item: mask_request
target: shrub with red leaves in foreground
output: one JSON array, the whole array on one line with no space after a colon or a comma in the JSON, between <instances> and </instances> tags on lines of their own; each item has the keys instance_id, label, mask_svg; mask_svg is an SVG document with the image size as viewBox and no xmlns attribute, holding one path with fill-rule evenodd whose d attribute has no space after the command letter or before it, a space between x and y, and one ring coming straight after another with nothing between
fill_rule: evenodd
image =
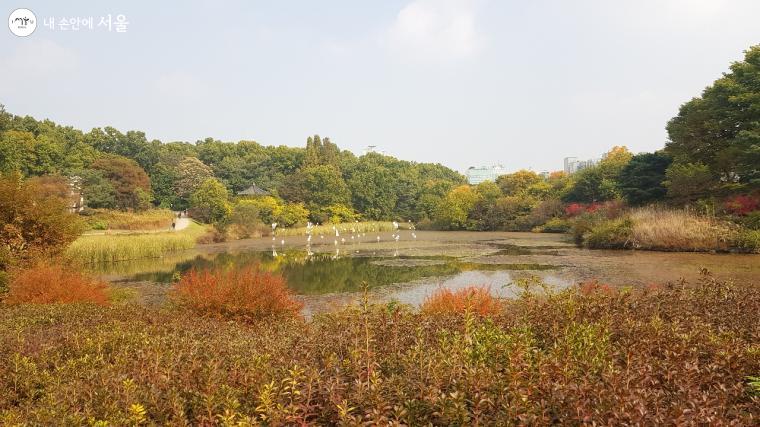
<instances>
[{"instance_id":1,"label":"shrub with red leaves in foreground","mask_svg":"<svg viewBox=\"0 0 760 427\"><path fill-rule=\"evenodd\" d=\"M230 318L238 320L251 321L271 316L299 317L302 303L293 299L292 295L283 276L260 270L258 266L252 266L235 269L191 270L183 276L174 288L174 297L179 304L190 309L199 314L214 317Z\"/></svg>"},{"instance_id":2,"label":"shrub with red leaves in foreground","mask_svg":"<svg viewBox=\"0 0 760 427\"><path fill-rule=\"evenodd\" d=\"M495 315L503 310L502 305L498 298L491 295L488 288L471 286L466 288L454 291L443 288L438 290L426 299L420 309L424 312L430 314L463 313L468 312L484 316Z\"/></svg>"},{"instance_id":3,"label":"shrub with red leaves in foreground","mask_svg":"<svg viewBox=\"0 0 760 427\"><path fill-rule=\"evenodd\" d=\"M39 304L88 302L103 305L109 305L107 285L72 268L53 264L42 263L27 269L17 271L12 277L5 302L9 304L19 304L26 303Z\"/></svg>"}]
</instances>

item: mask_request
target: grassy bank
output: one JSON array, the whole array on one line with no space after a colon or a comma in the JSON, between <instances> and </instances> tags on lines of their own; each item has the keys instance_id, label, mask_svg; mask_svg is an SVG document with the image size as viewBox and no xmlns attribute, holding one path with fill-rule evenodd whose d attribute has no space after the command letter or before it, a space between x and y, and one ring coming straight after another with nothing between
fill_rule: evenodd
<instances>
[{"instance_id":1,"label":"grassy bank","mask_svg":"<svg viewBox=\"0 0 760 427\"><path fill-rule=\"evenodd\" d=\"M577 240L589 248L628 248L648 250L705 252L710 251L729 251L760 252L760 232L748 229L726 221L679 210L665 210L653 208L641 208L614 219L591 219L579 218L575 220L574 226Z\"/></svg>"},{"instance_id":2,"label":"grassy bank","mask_svg":"<svg viewBox=\"0 0 760 427\"><path fill-rule=\"evenodd\" d=\"M159 258L168 253L193 248L196 244L197 239L207 232L208 227L192 222L185 230L153 233L146 233L102 235L88 235L82 236L73 242L66 252L67 257L75 261L87 264L101 263L146 258Z\"/></svg>"},{"instance_id":3,"label":"grassy bank","mask_svg":"<svg viewBox=\"0 0 760 427\"><path fill-rule=\"evenodd\" d=\"M87 215L83 215L89 228L93 230L151 230L170 229L174 215L172 211L165 209L154 209L138 212L132 212L104 209L90 209L86 211Z\"/></svg>"},{"instance_id":4,"label":"grassy bank","mask_svg":"<svg viewBox=\"0 0 760 427\"><path fill-rule=\"evenodd\" d=\"M652 425L717 424L756 425L760 416L760 392L750 378L760 376L760 287L736 286L707 279L693 286L677 285L626 292L591 284L547 296L526 295L483 317L472 314L419 311L395 304L355 308L314 318L310 323L298 319L241 323L203 318L177 308L148 309L132 305L101 307L92 305L0 306L0 361L0 416L0 424L184 425L403 424L467 425L630 424Z\"/></svg>"}]
</instances>

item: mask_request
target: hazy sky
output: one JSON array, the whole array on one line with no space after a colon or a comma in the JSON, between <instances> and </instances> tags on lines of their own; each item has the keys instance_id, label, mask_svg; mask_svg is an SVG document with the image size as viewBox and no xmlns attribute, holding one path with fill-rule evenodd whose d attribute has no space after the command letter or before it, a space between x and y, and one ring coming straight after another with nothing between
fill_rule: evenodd
<instances>
[{"instance_id":1,"label":"hazy sky","mask_svg":"<svg viewBox=\"0 0 760 427\"><path fill-rule=\"evenodd\" d=\"M0 100L12 114L27 114L84 129L109 125L124 130L144 130L149 139L195 141L209 136L226 141L254 140L267 145L304 146L307 135L317 133L358 154L368 145L376 145L387 153L408 160L439 162L462 171L472 165L502 163L509 171L525 167L539 171L561 169L563 156L596 157L613 145L626 145L634 152L660 149L666 140L665 125L680 106L722 74L750 45L760 43L760 0L596 0L514 1L498 0L254 1L110 2L4 0L2 13L7 17L17 7L31 8L39 20L36 32L27 38L16 37L6 28L0 29ZM85 17L94 16L94 30L64 31L44 26L44 18ZM107 14L124 14L130 23L126 33L109 32L97 22Z\"/></svg>"}]
</instances>

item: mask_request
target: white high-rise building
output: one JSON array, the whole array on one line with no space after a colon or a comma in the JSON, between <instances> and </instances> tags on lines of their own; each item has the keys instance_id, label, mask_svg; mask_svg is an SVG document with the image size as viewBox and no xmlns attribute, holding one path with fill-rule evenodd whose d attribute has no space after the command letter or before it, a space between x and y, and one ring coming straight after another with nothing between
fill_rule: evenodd
<instances>
[{"instance_id":1,"label":"white high-rise building","mask_svg":"<svg viewBox=\"0 0 760 427\"><path fill-rule=\"evenodd\" d=\"M601 159L596 159L580 160L576 157L565 157L564 160L564 172L568 174L572 174L586 168L596 165Z\"/></svg>"},{"instance_id":2,"label":"white high-rise building","mask_svg":"<svg viewBox=\"0 0 760 427\"><path fill-rule=\"evenodd\" d=\"M494 181L501 175L505 174L505 171L502 165L495 165L491 166L471 167L466 171L466 176L469 184L476 185L485 181Z\"/></svg>"}]
</instances>

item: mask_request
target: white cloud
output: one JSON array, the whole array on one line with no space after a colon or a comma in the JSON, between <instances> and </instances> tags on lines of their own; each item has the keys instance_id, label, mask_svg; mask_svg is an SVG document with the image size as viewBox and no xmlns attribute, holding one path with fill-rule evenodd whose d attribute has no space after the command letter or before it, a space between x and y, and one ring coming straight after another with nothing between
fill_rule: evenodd
<instances>
[{"instance_id":1,"label":"white cloud","mask_svg":"<svg viewBox=\"0 0 760 427\"><path fill-rule=\"evenodd\" d=\"M475 25L479 1L475 0L415 0L399 11L393 23L383 36L381 43L395 53L412 59L445 60L460 59L477 53L484 47L484 38Z\"/></svg>"}]
</instances>

